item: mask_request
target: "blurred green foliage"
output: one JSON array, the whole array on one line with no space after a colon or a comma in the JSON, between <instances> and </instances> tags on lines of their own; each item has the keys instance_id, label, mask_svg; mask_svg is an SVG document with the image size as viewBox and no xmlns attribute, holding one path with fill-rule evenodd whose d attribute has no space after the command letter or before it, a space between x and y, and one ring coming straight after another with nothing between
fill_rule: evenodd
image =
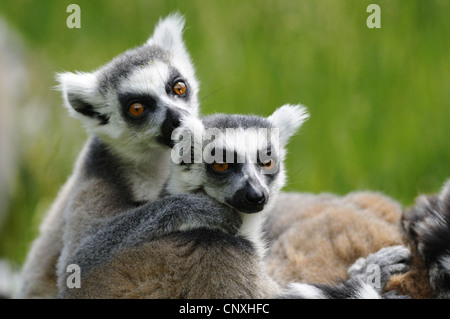
<instances>
[{"instance_id":1,"label":"blurred green foliage","mask_svg":"<svg viewBox=\"0 0 450 319\"><path fill-rule=\"evenodd\" d=\"M197 68L198 77L201 82L201 107L204 114L215 112L269 114L277 107L287 103L302 103L310 109L311 117L290 144L287 165L289 182L285 189L289 191L346 193L354 190L367 189L384 192L408 206L420 192L436 192L450 175L450 42L450 1L358 0L320 0L316 1L258 0L120 1L116 0L50 1L17 0L0 2L0 14L23 35L27 48L30 77L30 96L39 96L40 105L37 113L24 105L18 130L20 154L19 167L8 218L0 236L0 254L21 263L42 217L71 171L73 163L86 135L80 124L69 117L62 107L59 93L53 90L55 72L94 69L127 49L141 44L147 39L159 18L177 10L187 17L185 40ZM381 29L369 29L366 25L367 5L375 2L381 7ZM68 29L66 6L75 2L81 6L81 29Z\"/></svg>"}]
</instances>

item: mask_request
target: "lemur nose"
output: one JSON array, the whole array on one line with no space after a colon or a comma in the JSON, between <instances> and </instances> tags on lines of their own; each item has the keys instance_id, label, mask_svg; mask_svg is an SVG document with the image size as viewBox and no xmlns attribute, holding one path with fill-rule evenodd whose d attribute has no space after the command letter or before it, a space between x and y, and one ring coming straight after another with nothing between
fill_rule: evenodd
<instances>
[{"instance_id":1,"label":"lemur nose","mask_svg":"<svg viewBox=\"0 0 450 319\"><path fill-rule=\"evenodd\" d=\"M178 116L177 116L173 118L172 121L172 128L174 129L178 128L181 124L181 120L179 119L182 119Z\"/></svg>"},{"instance_id":2,"label":"lemur nose","mask_svg":"<svg viewBox=\"0 0 450 319\"><path fill-rule=\"evenodd\" d=\"M182 114L177 111L175 111L168 109L167 108L166 117L161 127L161 134L159 138L159 141L164 144L171 147L173 146L173 142L171 139L172 132L181 125Z\"/></svg>"},{"instance_id":3,"label":"lemur nose","mask_svg":"<svg viewBox=\"0 0 450 319\"><path fill-rule=\"evenodd\" d=\"M262 191L258 191L253 188L250 188L247 192L245 197L247 201L253 204L260 205L264 203L265 203L266 199L265 195Z\"/></svg>"}]
</instances>

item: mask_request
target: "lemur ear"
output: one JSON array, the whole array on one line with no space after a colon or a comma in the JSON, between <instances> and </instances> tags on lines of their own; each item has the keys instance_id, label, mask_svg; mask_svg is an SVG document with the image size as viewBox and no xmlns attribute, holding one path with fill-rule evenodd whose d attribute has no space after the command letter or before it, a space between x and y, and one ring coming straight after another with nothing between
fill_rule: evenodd
<instances>
[{"instance_id":1,"label":"lemur ear","mask_svg":"<svg viewBox=\"0 0 450 319\"><path fill-rule=\"evenodd\" d=\"M83 122L95 125L103 124L107 124L109 119L101 110L95 107L98 98L97 85L97 79L95 74L81 72L77 73L67 72L57 74L56 79L59 83L58 89L62 91L63 98L65 107L68 109L70 114L82 120Z\"/></svg>"},{"instance_id":2,"label":"lemur ear","mask_svg":"<svg viewBox=\"0 0 450 319\"><path fill-rule=\"evenodd\" d=\"M307 110L307 108L301 105L292 105L286 104L276 110L268 119L272 124L274 128L278 128L279 130L280 143L282 146L286 145L290 138L300 127L309 117Z\"/></svg>"},{"instance_id":3,"label":"lemur ear","mask_svg":"<svg viewBox=\"0 0 450 319\"><path fill-rule=\"evenodd\" d=\"M147 44L160 46L162 48L167 50L172 53L178 54L181 53L183 54L187 52L182 38L185 21L184 17L178 13L173 13L165 18L160 20L155 28L153 35L147 40Z\"/></svg>"},{"instance_id":4,"label":"lemur ear","mask_svg":"<svg viewBox=\"0 0 450 319\"><path fill-rule=\"evenodd\" d=\"M153 35L147 40L146 45L159 47L167 52L170 56L170 62L172 66L176 67L185 78L189 79L190 88L193 93L192 97L196 99L199 85L196 79L195 72L195 68L189 53L183 39L183 31L185 24L185 19L180 13L174 13L160 20L156 26Z\"/></svg>"}]
</instances>

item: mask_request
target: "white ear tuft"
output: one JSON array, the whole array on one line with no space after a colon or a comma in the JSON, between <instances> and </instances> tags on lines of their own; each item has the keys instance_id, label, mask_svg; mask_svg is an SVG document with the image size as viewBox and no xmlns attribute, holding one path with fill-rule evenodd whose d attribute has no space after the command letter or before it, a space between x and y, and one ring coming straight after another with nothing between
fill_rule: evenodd
<instances>
[{"instance_id":1,"label":"white ear tuft","mask_svg":"<svg viewBox=\"0 0 450 319\"><path fill-rule=\"evenodd\" d=\"M95 74L91 73L79 72L75 73L69 72L64 73L60 73L56 75L56 79L59 83L58 89L62 92L63 97L65 106L66 106L71 114L78 113L83 109L83 104L90 104L92 97L95 93L94 92L97 87Z\"/></svg>"},{"instance_id":2,"label":"white ear tuft","mask_svg":"<svg viewBox=\"0 0 450 319\"><path fill-rule=\"evenodd\" d=\"M159 47L165 51L170 58L170 64L178 70L189 82L194 99L193 104L196 104L198 89L199 85L195 75L195 68L189 53L183 39L183 31L185 24L185 19L180 13L174 13L160 20L156 26L153 35L147 40L146 45Z\"/></svg>"},{"instance_id":3,"label":"white ear tuft","mask_svg":"<svg viewBox=\"0 0 450 319\"><path fill-rule=\"evenodd\" d=\"M280 133L280 141L281 145L286 145L289 139L300 127L309 117L307 110L307 108L301 105L292 105L286 104L276 110L268 119L272 124L274 128L278 128Z\"/></svg>"},{"instance_id":4,"label":"white ear tuft","mask_svg":"<svg viewBox=\"0 0 450 319\"><path fill-rule=\"evenodd\" d=\"M182 37L185 21L183 16L177 12L178 13L174 13L159 21L152 36L148 39L147 44L152 45L157 45L161 47L170 51L177 51L180 47L184 48Z\"/></svg>"},{"instance_id":5,"label":"white ear tuft","mask_svg":"<svg viewBox=\"0 0 450 319\"><path fill-rule=\"evenodd\" d=\"M105 124L109 123L109 118L103 98L98 91L97 77L95 73L91 73L79 72L75 73L69 72L56 74L56 79L59 83L58 89L61 90L64 102L64 106L68 109L70 114L79 119L84 123L87 129L92 129Z\"/></svg>"}]
</instances>

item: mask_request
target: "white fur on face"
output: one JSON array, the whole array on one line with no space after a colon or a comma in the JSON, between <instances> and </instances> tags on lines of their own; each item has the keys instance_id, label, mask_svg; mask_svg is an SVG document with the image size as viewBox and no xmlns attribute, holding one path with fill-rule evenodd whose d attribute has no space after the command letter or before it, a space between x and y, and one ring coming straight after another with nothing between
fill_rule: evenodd
<instances>
[{"instance_id":1,"label":"white fur on face","mask_svg":"<svg viewBox=\"0 0 450 319\"><path fill-rule=\"evenodd\" d=\"M165 84L170 75L169 74L169 66L163 62L159 61L148 61L146 64L136 68L127 78L128 79L122 81L118 89L119 92L133 93L138 94L146 94L157 97L166 95L165 88Z\"/></svg>"},{"instance_id":2,"label":"white fur on face","mask_svg":"<svg viewBox=\"0 0 450 319\"><path fill-rule=\"evenodd\" d=\"M183 145L184 150L190 150L191 135L195 142L197 153L201 152L200 156L194 159L194 164L190 165L190 169L186 170L180 165L177 164L179 160L176 155L179 154L179 150L178 145L174 147L172 152L174 164L172 177L168 187L169 192L178 193L188 192L203 189L206 193L220 202L226 204L226 198L233 194L242 187L248 180L256 189L264 189L267 194L271 197L283 187L285 180L285 174L282 156L277 158L278 164L278 173L276 177L269 186L264 175L266 173L265 169L256 164L257 156L259 152L264 153L268 147L267 135L263 134L257 130L239 128L225 132L217 130L214 141L209 142L210 135L204 133L209 129L205 129L200 121L192 118L186 120L182 128L174 132L174 139L176 140L185 132L195 132L190 135L183 135L183 140L188 141L187 145ZM207 182L206 165L215 161L214 158L217 154L216 162L222 162L223 158L220 151L224 149L232 154L237 153L238 157L243 166L238 178L231 183L230 182L219 185L215 183ZM205 161L206 153L210 154L212 147L217 150L216 154ZM272 153L277 157L278 150L272 146ZM203 149L202 145L205 138L208 142ZM229 163L234 162L234 156L231 161L225 160ZM279 143L273 142L274 146ZM188 128L188 130L183 130L183 128Z\"/></svg>"},{"instance_id":3,"label":"white fur on face","mask_svg":"<svg viewBox=\"0 0 450 319\"><path fill-rule=\"evenodd\" d=\"M193 138L196 151L194 158L194 163L189 171L179 169L176 164L174 171L178 176L174 176L169 184L172 191L181 192L188 189L192 190L202 188L209 195L222 203L226 203L226 197L238 190L248 181L256 183L271 196L279 192L285 183L286 177L283 163L285 152L285 147L289 139L308 117L308 114L305 107L300 105L284 105L276 110L268 119L276 129L271 131L266 128L237 128L222 130L211 128L204 128L202 122L196 119L188 119L184 121L183 126L178 132L189 132ZM233 155L233 157L226 157L225 162L230 163L234 162L234 153L238 154L237 163L245 163L241 178L233 183L224 184L220 187L207 183L204 162L209 163L224 161L222 153L218 152L211 156L212 148L219 150L225 150L227 155ZM272 153L277 157L278 165L278 175L269 186L263 177L264 169L256 165L258 153L265 154L268 144L270 144ZM174 148L173 157L174 163L178 163L176 159L179 148ZM176 133L173 140L177 140L182 133ZM268 130L274 134L269 134L270 142L267 134ZM184 138L190 142L192 138ZM213 136L213 141L209 142ZM203 153L198 154L199 150Z\"/></svg>"},{"instance_id":4,"label":"white fur on face","mask_svg":"<svg viewBox=\"0 0 450 319\"><path fill-rule=\"evenodd\" d=\"M262 130L241 127L224 129L205 128L200 120L194 119L187 119L183 122L183 126L172 135L174 141L179 141L181 136L183 141L180 147L175 146L172 152L173 168L166 190L172 194L193 192L201 190L219 202L228 205L226 199L230 198L248 182L257 189L263 189L270 198L264 210L258 213L250 214L240 213L243 222L238 234L252 242L258 256L263 257L267 246L261 235L261 226L265 216L264 212L271 208L274 198L285 184L286 177L283 163L285 154L285 147L289 139L308 117L306 110L303 106L297 106L285 105L277 110L268 119L275 128L273 132L268 127ZM231 180L232 176L228 176L226 182L222 183L208 179L207 168L208 163L219 162L233 163L236 159L242 166L242 171ZM263 162L268 146L270 144L271 154L269 158L277 160L277 176L269 183L264 173L264 168L257 164L258 154ZM323 292L312 286L299 284L290 288L308 297L323 298ZM194 162L188 167L178 164L180 159L179 154L181 149L191 151L192 141L194 145L194 149L202 154L194 153L186 158L189 162L193 156ZM210 152L215 148L215 154ZM233 158L236 152L237 159Z\"/></svg>"},{"instance_id":5,"label":"white fur on face","mask_svg":"<svg viewBox=\"0 0 450 319\"><path fill-rule=\"evenodd\" d=\"M93 73L64 73L57 76L66 106L69 110L70 114L81 120L89 132L97 134L111 140L118 140L117 146L124 139L131 138L135 132L126 125L121 117L120 105L117 99L117 90L127 94L133 92L151 95L161 100L161 105L169 108L182 109L192 116L198 116L198 82L195 76L195 71L182 37L183 36L184 18L178 14L172 14L158 23L153 34L138 51L129 50L126 54L141 54L142 50L151 50L159 47L166 63L155 61L148 61L143 65L132 70L126 79L121 79L117 89L114 85L108 88L108 83L102 82L103 93L100 93L99 85L101 72L115 64L109 64ZM165 85L169 78L169 68L177 70L189 84L190 98L189 105L180 100L170 99L165 91ZM107 124L101 123L97 117L77 111L70 102L70 96L91 105L93 111L110 120ZM160 125L164 119L162 113L154 116L148 124L147 137L156 137ZM113 59L120 62L120 57ZM134 68L132 63L128 68ZM149 138L150 144L153 138ZM127 143L133 141L128 139Z\"/></svg>"}]
</instances>

